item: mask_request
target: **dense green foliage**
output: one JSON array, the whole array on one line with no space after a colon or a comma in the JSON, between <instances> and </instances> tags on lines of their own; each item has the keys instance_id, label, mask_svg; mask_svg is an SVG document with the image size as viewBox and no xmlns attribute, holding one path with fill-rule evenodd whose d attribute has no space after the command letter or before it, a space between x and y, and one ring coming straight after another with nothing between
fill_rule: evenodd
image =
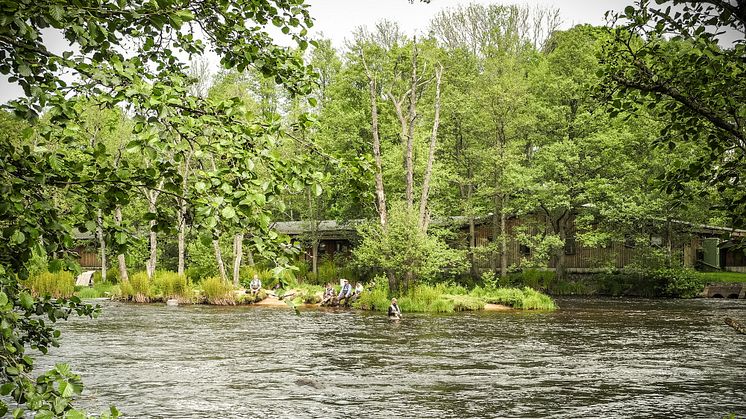
<instances>
[{"instance_id":1,"label":"dense green foliage","mask_svg":"<svg viewBox=\"0 0 746 419\"><path fill-rule=\"evenodd\" d=\"M660 135L655 142L659 147L690 155L690 159L677 162L666 168L665 178L668 191L684 201L691 192L689 180L704 182L717 187L722 207L727 209L733 224L743 227L746 219L746 194L742 176L746 169L746 110L743 105L746 95L746 40L744 33L746 21L742 3L712 1L702 2L679 0L668 2L642 0L625 8L623 13L613 14L613 39L604 48L602 75L604 87L615 113L632 114L644 109L661 122Z\"/></svg>"},{"instance_id":2,"label":"dense green foliage","mask_svg":"<svg viewBox=\"0 0 746 419\"><path fill-rule=\"evenodd\" d=\"M303 0L107 1L94 2L0 1L0 72L26 93L0 114L0 393L18 403L14 416L81 416L70 401L83 390L79 379L63 364L45 373L33 372L29 348L45 351L59 342L53 323L72 314L94 316L98 309L73 297L76 235L90 233L107 263L82 296L111 294L136 302L175 300L221 304L249 302L234 291L258 273L266 287L297 288L296 302L314 302L324 282L378 275L374 288L355 303L362 308L386 310L392 291L405 311L440 312L471 310L493 302L524 309L553 310L553 301L533 289L571 293L589 290L617 295L636 287L654 295L692 297L702 285L702 276L677 267L671 244L650 245L652 234L676 236L671 220L738 226L746 219L744 79L744 16L728 4L674 1L685 13L654 7L644 0L618 14L612 30L584 25L557 31L557 12L502 5L464 5L437 15L426 37L410 38L392 21L357 30L344 53L307 37L312 21ZM650 254L663 260L599 276L595 288L567 278L565 248L575 242L601 247L622 239L649 244ZM299 261L300 246L273 230L273 220L300 219L311 227L301 242L313 248L321 240L314 228L321 219L378 220L361 225L353 262L338 260ZM220 56L222 71L213 78L197 58L210 48ZM515 241L528 248L517 266L507 266L508 243ZM59 54L46 47L48 33L61 34L71 47ZM472 228L477 217L489 220L489 237L479 244ZM726 47L710 26L733 29L737 37ZM490 271L471 292L444 281L476 282L480 269ZM443 221L455 216L471 229L467 238ZM279 47L269 34L275 26L294 46ZM507 221L516 214L527 221L522 228L510 229ZM9 408L0 400L0 417Z\"/></svg>"},{"instance_id":3,"label":"dense green foliage","mask_svg":"<svg viewBox=\"0 0 746 419\"><path fill-rule=\"evenodd\" d=\"M19 284L28 274L26 265L33 255L65 253L73 247L72 228L99 232L115 255L124 253L128 244L137 241L132 223L119 216L132 200L143 192L152 203L161 195L191 206L190 218L208 240L233 226L252 231L255 250L284 266L287 254L276 246L278 237L269 233L270 212L281 205L278 195L289 187L299 190L314 183L314 175L302 159L276 152L285 138L279 125L261 121L240 99L208 99L189 93L190 80L183 58L212 47L221 57L223 67L242 71L249 67L286 87L292 94L309 92L311 72L296 51L275 45L267 30L274 25L294 40L299 51L308 47L307 29L312 23L304 3L279 0L213 1L186 4L173 1L148 1L59 4L52 2L1 2L0 7L0 72L23 88L26 98L10 104L15 113L26 118L24 122L1 114L0 169L2 237L0 244L0 310L2 333L0 381L3 395L11 394L18 406L13 415L82 417L69 401L83 389L78 378L62 365L34 379L29 373L34 363L26 349L37 348L43 352L58 342L52 324L70 314L95 315L94 307L82 305L76 297L66 300L34 299ZM171 228L165 211L151 211L149 205L142 216L153 233ZM60 54L47 49L45 29L63 34L71 49ZM121 285L137 299L147 299L146 278L134 277ZM191 158L200 164L200 170L184 171ZM61 79L64 73L77 77L71 83ZM43 313L51 320L47 324L36 318ZM0 415L6 414L6 402L0 402ZM194 35L198 27L203 41ZM93 120L90 115L105 115Z\"/></svg>"}]
</instances>

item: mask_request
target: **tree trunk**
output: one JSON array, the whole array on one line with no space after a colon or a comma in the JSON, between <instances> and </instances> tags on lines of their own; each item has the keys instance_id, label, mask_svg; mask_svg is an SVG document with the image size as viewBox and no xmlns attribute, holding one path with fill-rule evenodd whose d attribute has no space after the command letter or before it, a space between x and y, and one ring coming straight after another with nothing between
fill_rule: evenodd
<instances>
[{"instance_id":1,"label":"tree trunk","mask_svg":"<svg viewBox=\"0 0 746 419\"><path fill-rule=\"evenodd\" d=\"M505 210L505 198L503 195L502 202L502 207L500 213L500 225L501 239L500 274L501 278L506 278L507 276L508 255L507 254L507 239L506 222L507 216Z\"/></svg>"},{"instance_id":2,"label":"tree trunk","mask_svg":"<svg viewBox=\"0 0 746 419\"><path fill-rule=\"evenodd\" d=\"M476 246L475 231L475 226L474 217L470 215L469 220L469 253L470 273L473 279L478 277L476 264L475 263L475 256L474 254Z\"/></svg>"},{"instance_id":3,"label":"tree trunk","mask_svg":"<svg viewBox=\"0 0 746 419\"><path fill-rule=\"evenodd\" d=\"M97 221L97 236L99 241L100 247L101 269L101 276L102 282L106 282L107 278L107 268L106 249L106 245L103 230L103 219L102 210L98 208Z\"/></svg>"},{"instance_id":4,"label":"tree trunk","mask_svg":"<svg viewBox=\"0 0 746 419\"><path fill-rule=\"evenodd\" d=\"M156 233L153 229L157 223L154 219L149 222L149 240L150 254L148 262L146 266L146 271L148 278L152 278L154 273L157 261L157 237ZM156 210L155 199L152 195L150 192L149 197L149 207L148 209L150 213L155 213Z\"/></svg>"},{"instance_id":5,"label":"tree trunk","mask_svg":"<svg viewBox=\"0 0 746 419\"><path fill-rule=\"evenodd\" d=\"M185 198L187 194L188 181L188 177L190 169L190 164L192 153L189 153L183 167L182 176L182 197L178 199L179 207L177 211L178 235L178 262L177 271L178 275L185 275L186 231L186 224L187 202Z\"/></svg>"},{"instance_id":6,"label":"tree trunk","mask_svg":"<svg viewBox=\"0 0 746 419\"><path fill-rule=\"evenodd\" d=\"M149 222L149 232L150 254L149 260L146 266L146 271L149 279L153 277L157 264L157 235L154 229L156 222L154 219ZM155 214L157 210L156 206L157 200L161 192L157 190L153 190L151 191L146 191L146 196L148 200L148 212ZM158 189L163 188L164 181L162 180L158 184Z\"/></svg>"},{"instance_id":7,"label":"tree trunk","mask_svg":"<svg viewBox=\"0 0 746 419\"><path fill-rule=\"evenodd\" d=\"M180 205L177 212L178 234L178 261L177 272L180 276L185 274L185 260L186 242L185 244L186 236L186 219L185 215L186 209L186 203L184 200L180 200Z\"/></svg>"},{"instance_id":8,"label":"tree trunk","mask_svg":"<svg viewBox=\"0 0 746 419\"><path fill-rule=\"evenodd\" d=\"M234 250L233 273L233 283L234 287L238 287L239 283L239 279L241 262L243 253L243 241L244 235L239 233L235 235L234 240Z\"/></svg>"},{"instance_id":9,"label":"tree trunk","mask_svg":"<svg viewBox=\"0 0 746 419\"><path fill-rule=\"evenodd\" d=\"M381 225L385 227L387 220L387 214L386 201L382 173L382 165L381 150L378 123L377 98L375 80L371 74L368 74L369 82L369 91L372 111L371 120L373 143L373 150L375 165L375 178L377 205Z\"/></svg>"},{"instance_id":10,"label":"tree trunk","mask_svg":"<svg viewBox=\"0 0 746 419\"><path fill-rule=\"evenodd\" d=\"M426 169L424 174L422 190L420 202L420 211L419 215L420 227L422 231L427 231L428 219L427 207L429 194L430 181L435 154L436 144L440 113L440 90L442 71L442 67L440 64L436 71L436 86L434 110L434 118L430 144Z\"/></svg>"},{"instance_id":11,"label":"tree trunk","mask_svg":"<svg viewBox=\"0 0 746 419\"><path fill-rule=\"evenodd\" d=\"M256 266L255 265L255 262L253 257L253 253L251 249L251 246L248 246L246 250L247 262L248 265L252 267Z\"/></svg>"},{"instance_id":12,"label":"tree trunk","mask_svg":"<svg viewBox=\"0 0 746 419\"><path fill-rule=\"evenodd\" d=\"M490 245L490 267L492 271L496 274L498 273L497 252L497 245L499 238L500 233L499 224L499 214L496 210L492 217L492 235L493 239Z\"/></svg>"},{"instance_id":13,"label":"tree trunk","mask_svg":"<svg viewBox=\"0 0 746 419\"><path fill-rule=\"evenodd\" d=\"M319 241L315 239L312 242L312 272L315 274L319 273L318 272L318 255Z\"/></svg>"},{"instance_id":14,"label":"tree trunk","mask_svg":"<svg viewBox=\"0 0 746 419\"><path fill-rule=\"evenodd\" d=\"M223 282L227 282L227 276L224 262L222 256L222 254L220 246L219 239L214 239L212 240L216 261L218 266L218 270L221 278Z\"/></svg>"},{"instance_id":15,"label":"tree trunk","mask_svg":"<svg viewBox=\"0 0 746 419\"><path fill-rule=\"evenodd\" d=\"M117 256L118 260L119 276L120 281L128 281L128 274L126 264L125 255L121 253ZM117 227L121 227L122 223L122 215L121 208L118 204L115 208L115 223Z\"/></svg>"},{"instance_id":16,"label":"tree trunk","mask_svg":"<svg viewBox=\"0 0 746 419\"><path fill-rule=\"evenodd\" d=\"M561 280L562 281L566 280L567 273L566 272L566 258L564 246L561 246L556 253L557 258L555 271L557 280ZM567 231L566 222L569 216L565 213L558 219L557 224L557 233L564 244L567 239Z\"/></svg>"},{"instance_id":17,"label":"tree trunk","mask_svg":"<svg viewBox=\"0 0 746 419\"><path fill-rule=\"evenodd\" d=\"M408 128L406 138L405 163L406 169L406 196L407 208L413 208L414 165L413 158L414 136L414 130L416 115L416 109L417 65L417 52L416 37L414 37L413 42L412 65L409 108L408 111Z\"/></svg>"}]
</instances>

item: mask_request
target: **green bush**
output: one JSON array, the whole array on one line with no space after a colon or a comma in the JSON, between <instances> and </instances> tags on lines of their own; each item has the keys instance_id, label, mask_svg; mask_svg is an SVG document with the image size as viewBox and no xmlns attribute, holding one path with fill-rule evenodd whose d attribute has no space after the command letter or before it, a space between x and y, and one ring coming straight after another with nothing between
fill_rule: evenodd
<instances>
[{"instance_id":1,"label":"green bush","mask_svg":"<svg viewBox=\"0 0 746 419\"><path fill-rule=\"evenodd\" d=\"M72 273L67 271L54 272L56 273L44 272L35 275L24 281L24 285L31 290L34 295L39 296L49 296L55 298L67 298L72 296L75 291L75 279Z\"/></svg>"},{"instance_id":2,"label":"green bush","mask_svg":"<svg viewBox=\"0 0 746 419\"><path fill-rule=\"evenodd\" d=\"M453 302L453 307L454 311L475 311L484 309L485 301L480 298L474 296L466 295L446 295L445 298Z\"/></svg>"},{"instance_id":3,"label":"green bush","mask_svg":"<svg viewBox=\"0 0 746 419\"><path fill-rule=\"evenodd\" d=\"M316 304L321 302L321 297L324 291L324 287L316 285L308 284L303 284L295 287L297 293L295 297L294 295L293 301L298 304Z\"/></svg>"},{"instance_id":4,"label":"green bush","mask_svg":"<svg viewBox=\"0 0 746 419\"><path fill-rule=\"evenodd\" d=\"M258 293L254 295L247 293L241 296L237 299L236 304L251 304L259 302L267 298L268 295L266 290L260 289Z\"/></svg>"},{"instance_id":5,"label":"green bush","mask_svg":"<svg viewBox=\"0 0 746 419\"><path fill-rule=\"evenodd\" d=\"M120 282L121 297L126 300L132 301L140 303L149 302L151 298L150 281L146 273L141 271L134 274L129 277L129 280Z\"/></svg>"},{"instance_id":6,"label":"green bush","mask_svg":"<svg viewBox=\"0 0 746 419\"><path fill-rule=\"evenodd\" d=\"M452 312L456 309L453 301L445 296L446 286L443 284L432 286L422 284L416 286L406 295L398 299L399 305L404 312Z\"/></svg>"},{"instance_id":7,"label":"green bush","mask_svg":"<svg viewBox=\"0 0 746 419\"><path fill-rule=\"evenodd\" d=\"M119 278L119 271L117 266L113 266L106 270L107 279L106 280L107 283L116 284ZM101 272L100 269L95 271L93 278L94 283L103 281L102 280Z\"/></svg>"},{"instance_id":8,"label":"green bush","mask_svg":"<svg viewBox=\"0 0 746 419\"><path fill-rule=\"evenodd\" d=\"M531 288L525 286L523 289L515 288L503 288L489 289L477 287L472 292L473 296L482 298L487 303L506 305L517 309L532 310L554 310L556 307L554 302L550 297Z\"/></svg>"},{"instance_id":9,"label":"green bush","mask_svg":"<svg viewBox=\"0 0 746 419\"><path fill-rule=\"evenodd\" d=\"M219 305L232 305L236 304L235 298L232 285L217 277L209 277L200 284L205 299L208 304Z\"/></svg>"},{"instance_id":10,"label":"green bush","mask_svg":"<svg viewBox=\"0 0 746 419\"><path fill-rule=\"evenodd\" d=\"M700 294L703 290L705 283L704 277L695 271L690 269L682 268L669 268L656 270L656 275L660 281L665 283L663 294L670 297L685 298L693 298Z\"/></svg>"},{"instance_id":11,"label":"green bush","mask_svg":"<svg viewBox=\"0 0 746 419\"><path fill-rule=\"evenodd\" d=\"M594 293L594 290L584 283L579 281L555 281L552 285L548 291L553 295L590 295Z\"/></svg>"},{"instance_id":12,"label":"green bush","mask_svg":"<svg viewBox=\"0 0 746 419\"><path fill-rule=\"evenodd\" d=\"M94 283L93 287L80 287L76 291L75 295L82 299L100 298L105 297L109 297L113 296L113 291L114 285L108 282L99 282Z\"/></svg>"},{"instance_id":13,"label":"green bush","mask_svg":"<svg viewBox=\"0 0 746 419\"><path fill-rule=\"evenodd\" d=\"M164 301L170 299L176 299L182 302L191 302L193 295L193 291L189 282L185 276L169 271L156 271L151 281L150 290L150 297L153 299L159 299Z\"/></svg>"},{"instance_id":14,"label":"green bush","mask_svg":"<svg viewBox=\"0 0 746 419\"><path fill-rule=\"evenodd\" d=\"M366 310L387 311L390 304L389 295L388 283L386 278L382 276L375 277L375 286L370 290L365 290L353 304L354 307Z\"/></svg>"}]
</instances>

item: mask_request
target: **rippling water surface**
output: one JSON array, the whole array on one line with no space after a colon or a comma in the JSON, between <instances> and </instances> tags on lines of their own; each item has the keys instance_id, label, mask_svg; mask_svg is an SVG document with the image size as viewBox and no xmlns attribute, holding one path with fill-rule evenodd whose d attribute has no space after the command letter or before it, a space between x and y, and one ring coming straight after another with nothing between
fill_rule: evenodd
<instances>
[{"instance_id":1,"label":"rippling water surface","mask_svg":"<svg viewBox=\"0 0 746 419\"><path fill-rule=\"evenodd\" d=\"M129 417L435 417L439 418L494 417L692 417L717 418L729 413L746 414L746 339L722 323L727 315L746 322L746 300L661 300L571 299L558 301L561 309L553 313L480 313L445 315L407 315L401 323L391 323L381 314L356 311L304 311L299 317L282 308L140 305L103 302L103 314L95 320L77 319L62 325L62 345L41 361L46 365L65 359L82 375L87 390L78 404L92 411L104 411L112 402Z\"/></svg>"}]
</instances>

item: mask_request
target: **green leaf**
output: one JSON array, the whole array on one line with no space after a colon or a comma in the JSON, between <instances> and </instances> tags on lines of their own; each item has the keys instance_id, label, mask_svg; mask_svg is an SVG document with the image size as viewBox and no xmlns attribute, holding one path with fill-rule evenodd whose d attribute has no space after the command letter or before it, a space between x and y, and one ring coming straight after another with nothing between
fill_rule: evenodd
<instances>
[{"instance_id":1,"label":"green leaf","mask_svg":"<svg viewBox=\"0 0 746 419\"><path fill-rule=\"evenodd\" d=\"M20 295L19 301L22 307L26 309L31 309L33 306L34 300L32 296L26 292L21 292Z\"/></svg>"},{"instance_id":2,"label":"green leaf","mask_svg":"<svg viewBox=\"0 0 746 419\"><path fill-rule=\"evenodd\" d=\"M236 212L232 206L227 206L222 210L221 214L223 218L228 220L232 219L236 216Z\"/></svg>"},{"instance_id":3,"label":"green leaf","mask_svg":"<svg viewBox=\"0 0 746 419\"><path fill-rule=\"evenodd\" d=\"M0 395L5 396L6 396L11 393L16 384L8 382L10 383L6 383L1 386L0 387Z\"/></svg>"},{"instance_id":4,"label":"green leaf","mask_svg":"<svg viewBox=\"0 0 746 419\"><path fill-rule=\"evenodd\" d=\"M0 291L0 308L4 307L8 302L8 298L7 296L4 292Z\"/></svg>"},{"instance_id":5,"label":"green leaf","mask_svg":"<svg viewBox=\"0 0 746 419\"><path fill-rule=\"evenodd\" d=\"M25 241L25 237L24 233L19 230L15 230L13 234L10 239L11 244L21 244Z\"/></svg>"}]
</instances>

